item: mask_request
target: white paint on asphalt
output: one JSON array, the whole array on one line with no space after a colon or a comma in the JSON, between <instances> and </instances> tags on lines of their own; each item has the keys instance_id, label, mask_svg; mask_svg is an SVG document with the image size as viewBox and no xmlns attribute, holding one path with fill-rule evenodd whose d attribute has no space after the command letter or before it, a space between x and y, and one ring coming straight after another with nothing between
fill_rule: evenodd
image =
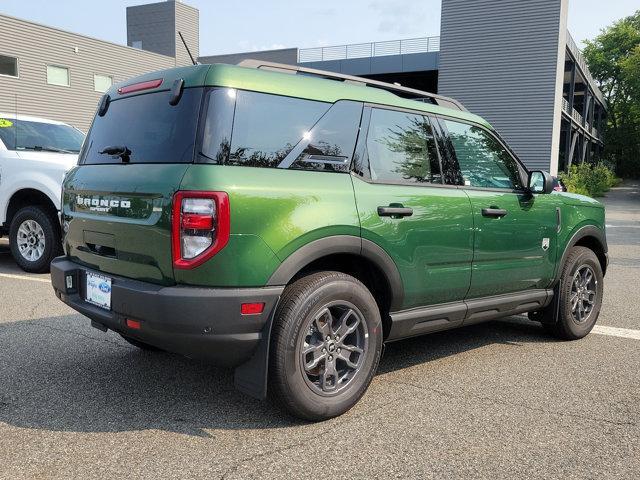
<instances>
[{"instance_id":1,"label":"white paint on asphalt","mask_svg":"<svg viewBox=\"0 0 640 480\"><path fill-rule=\"evenodd\" d=\"M592 333L603 335L640 340L640 330L629 329L614 327L597 325L593 328Z\"/></svg>"},{"instance_id":2,"label":"white paint on asphalt","mask_svg":"<svg viewBox=\"0 0 640 480\"><path fill-rule=\"evenodd\" d=\"M6 278L22 280L26 280L45 283L49 283L51 282L49 278L45 278L35 277L24 275L18 275L12 274L0 273L0 277L2 278Z\"/></svg>"},{"instance_id":3,"label":"white paint on asphalt","mask_svg":"<svg viewBox=\"0 0 640 480\"><path fill-rule=\"evenodd\" d=\"M629 329L607 326L597 325L593 328L592 333L600 335L612 336L622 338L626 338L640 340L640 330ZM50 283L50 279L24 275L0 273L0 278L5 278L21 280L25 280L44 283Z\"/></svg>"}]
</instances>

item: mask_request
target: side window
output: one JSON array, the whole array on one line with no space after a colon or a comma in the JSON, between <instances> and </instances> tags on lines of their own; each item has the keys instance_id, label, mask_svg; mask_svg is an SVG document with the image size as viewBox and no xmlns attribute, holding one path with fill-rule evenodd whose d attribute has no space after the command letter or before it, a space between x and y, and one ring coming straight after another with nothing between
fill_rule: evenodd
<instances>
[{"instance_id":1,"label":"side window","mask_svg":"<svg viewBox=\"0 0 640 480\"><path fill-rule=\"evenodd\" d=\"M378 182L403 183L443 183L437 149L431 126L427 117L422 115L383 109L372 109L366 145L367 149L371 179Z\"/></svg>"},{"instance_id":2,"label":"side window","mask_svg":"<svg viewBox=\"0 0 640 480\"><path fill-rule=\"evenodd\" d=\"M430 117L434 131L436 134L438 149L440 156L442 168L444 183L448 185L463 185L464 183L458 165L453 145L444 132L443 120L434 117Z\"/></svg>"},{"instance_id":3,"label":"side window","mask_svg":"<svg viewBox=\"0 0 640 480\"><path fill-rule=\"evenodd\" d=\"M222 88L217 88L209 91L206 106L206 120L203 127L200 151L200 161L207 163L225 164L228 160L231 146L231 140L235 106L236 92L234 89Z\"/></svg>"},{"instance_id":4,"label":"side window","mask_svg":"<svg viewBox=\"0 0 640 480\"><path fill-rule=\"evenodd\" d=\"M523 188L520 172L517 162L506 150L497 139L484 130L475 126L448 120L443 121L458 162L464 185L475 187L513 189L519 189Z\"/></svg>"},{"instance_id":5,"label":"side window","mask_svg":"<svg viewBox=\"0 0 640 480\"><path fill-rule=\"evenodd\" d=\"M313 126L332 105L327 103L245 91L237 91L235 114L229 156L227 164L231 165L276 168L300 140L307 136Z\"/></svg>"},{"instance_id":6,"label":"side window","mask_svg":"<svg viewBox=\"0 0 640 480\"><path fill-rule=\"evenodd\" d=\"M352 157L358 132L363 106L361 102L339 101L333 104L218 87L209 92L206 104L206 116L201 132L200 161L241 166L296 169L339 172L349 172Z\"/></svg>"},{"instance_id":7,"label":"side window","mask_svg":"<svg viewBox=\"0 0 640 480\"><path fill-rule=\"evenodd\" d=\"M308 133L304 135L300 142L279 165L280 168L288 168L321 171L349 172L363 108L362 103L350 101L337 101Z\"/></svg>"}]
</instances>

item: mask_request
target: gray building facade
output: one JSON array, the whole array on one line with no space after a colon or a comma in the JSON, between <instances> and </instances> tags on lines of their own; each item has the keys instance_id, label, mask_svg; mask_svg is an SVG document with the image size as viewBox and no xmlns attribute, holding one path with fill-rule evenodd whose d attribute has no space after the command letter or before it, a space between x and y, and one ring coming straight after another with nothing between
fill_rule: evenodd
<instances>
[{"instance_id":1,"label":"gray building facade","mask_svg":"<svg viewBox=\"0 0 640 480\"><path fill-rule=\"evenodd\" d=\"M199 62L205 64L221 63L232 64L236 64L243 60L248 58L273 62L295 65L298 61L298 48L289 48L287 49L281 49L252 52L247 52L232 54L209 56L203 56L199 58Z\"/></svg>"},{"instance_id":2,"label":"gray building facade","mask_svg":"<svg viewBox=\"0 0 640 480\"><path fill-rule=\"evenodd\" d=\"M199 58L199 10L180 1L166 1L156 3L127 7L127 42L128 46L175 58L176 65L187 65L192 62L179 34L182 34L194 58Z\"/></svg>"},{"instance_id":3,"label":"gray building facade","mask_svg":"<svg viewBox=\"0 0 640 480\"><path fill-rule=\"evenodd\" d=\"M142 49L104 41L0 14L0 31L3 37L11 40L0 44L0 113L9 116L15 113L44 117L68 123L86 132L89 126L97 104L103 92L108 86L147 72L191 63L187 52L174 36L179 29L198 55L198 10L179 2L170 1L155 4L172 13L172 21L157 28L153 26L157 17L135 17L136 10L126 12L132 16L127 23L135 24L143 31L155 30L164 37L168 31L173 39L172 50L148 50L143 43Z\"/></svg>"},{"instance_id":4,"label":"gray building facade","mask_svg":"<svg viewBox=\"0 0 640 480\"><path fill-rule=\"evenodd\" d=\"M486 118L506 140L528 167L549 170L553 175L574 163L597 158L603 147L601 134L606 116L606 105L603 97L588 71L585 61L567 29L568 0L442 0L441 36L380 42L301 49L298 53L297 64L307 67L372 78L453 97L462 102L467 109ZM246 58L279 61L265 52L250 52L241 54L206 57L207 64L232 60L234 64Z\"/></svg>"},{"instance_id":5,"label":"gray building facade","mask_svg":"<svg viewBox=\"0 0 640 480\"><path fill-rule=\"evenodd\" d=\"M0 44L0 112L36 115L64 121L86 131L100 96L107 86L149 71L190 64L191 60L180 38L181 32L193 55L202 63L234 63L250 58L363 76L454 97L469 109L490 121L529 167L545 169L554 174L570 165L598 157L602 149L602 130L606 117L605 101L588 71L584 58L567 30L568 0L442 0L441 36L303 49L293 48L200 57L198 10L180 1L171 0L127 7L127 47L6 16L0 15L0 31L13 41Z\"/></svg>"},{"instance_id":6,"label":"gray building facade","mask_svg":"<svg viewBox=\"0 0 640 480\"><path fill-rule=\"evenodd\" d=\"M444 0L442 4L441 47L438 89L440 93L457 98L471 111L484 117L507 139L510 145L528 166L557 172L557 162L549 162L559 156L561 105L567 25L567 1L543 0L503 0L499 2L492 0Z\"/></svg>"}]
</instances>

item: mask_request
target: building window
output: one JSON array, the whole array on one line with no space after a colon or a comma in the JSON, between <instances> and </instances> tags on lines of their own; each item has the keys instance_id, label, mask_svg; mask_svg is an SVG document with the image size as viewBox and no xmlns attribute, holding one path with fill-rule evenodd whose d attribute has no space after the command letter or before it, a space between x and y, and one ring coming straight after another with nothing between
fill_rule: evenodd
<instances>
[{"instance_id":1,"label":"building window","mask_svg":"<svg viewBox=\"0 0 640 480\"><path fill-rule=\"evenodd\" d=\"M66 86L70 86L70 78L69 69L65 67L55 66L51 65L47 65L47 83L53 85Z\"/></svg>"},{"instance_id":2,"label":"building window","mask_svg":"<svg viewBox=\"0 0 640 480\"><path fill-rule=\"evenodd\" d=\"M14 77L18 77L18 61L16 57L7 56L3 55L0 55L0 75L2 75Z\"/></svg>"},{"instance_id":3,"label":"building window","mask_svg":"<svg viewBox=\"0 0 640 480\"><path fill-rule=\"evenodd\" d=\"M140 40L135 40L137 41L132 41L131 46L134 48L138 49L142 49L143 48L142 41Z\"/></svg>"},{"instance_id":4,"label":"building window","mask_svg":"<svg viewBox=\"0 0 640 480\"><path fill-rule=\"evenodd\" d=\"M111 76L99 75L94 75L94 91L104 93L111 87L113 83L113 79Z\"/></svg>"}]
</instances>

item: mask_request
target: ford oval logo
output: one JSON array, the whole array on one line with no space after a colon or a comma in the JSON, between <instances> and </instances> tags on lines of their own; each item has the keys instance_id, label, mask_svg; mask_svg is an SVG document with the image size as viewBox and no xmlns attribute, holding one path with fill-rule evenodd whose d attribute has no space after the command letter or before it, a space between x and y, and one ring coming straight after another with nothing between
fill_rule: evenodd
<instances>
[{"instance_id":1,"label":"ford oval logo","mask_svg":"<svg viewBox=\"0 0 640 480\"><path fill-rule=\"evenodd\" d=\"M111 287L105 282L103 282L99 285L99 289L104 293L108 293L111 291Z\"/></svg>"}]
</instances>

